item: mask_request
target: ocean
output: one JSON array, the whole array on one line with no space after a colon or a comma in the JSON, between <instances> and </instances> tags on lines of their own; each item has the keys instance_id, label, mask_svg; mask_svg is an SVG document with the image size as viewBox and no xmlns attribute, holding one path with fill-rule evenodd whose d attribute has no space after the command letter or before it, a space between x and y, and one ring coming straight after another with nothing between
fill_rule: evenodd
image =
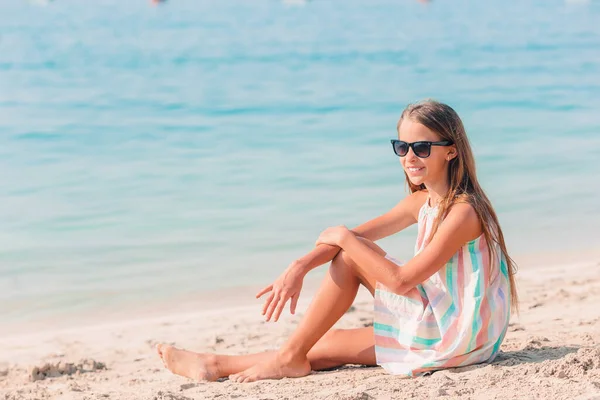
<instances>
[{"instance_id":1,"label":"ocean","mask_svg":"<svg viewBox=\"0 0 600 400\"><path fill-rule=\"evenodd\" d=\"M512 255L581 251L598 245L600 167L600 2L544 0L511 2L437 1L308 1L304 2L171 0L156 7L145 1L92 1L60 0L46 3L0 0L0 319L7 325L170 302L204 293L270 283L293 260L310 250L320 231L332 224L354 226L388 210L407 194L401 167L390 145L400 113L407 104L428 97L451 104L463 118L475 153L479 178L498 212ZM382 242L384 249L400 259L409 259L415 239L414 227Z\"/></svg>"}]
</instances>

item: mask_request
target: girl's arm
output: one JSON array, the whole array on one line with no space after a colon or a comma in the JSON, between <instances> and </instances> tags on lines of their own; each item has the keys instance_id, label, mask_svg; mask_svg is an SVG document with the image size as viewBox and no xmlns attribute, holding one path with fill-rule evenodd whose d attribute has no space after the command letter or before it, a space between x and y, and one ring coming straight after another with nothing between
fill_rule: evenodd
<instances>
[{"instance_id":1,"label":"girl's arm","mask_svg":"<svg viewBox=\"0 0 600 400\"><path fill-rule=\"evenodd\" d=\"M466 203L460 203L453 206L428 245L416 256L399 269L396 264L377 253L363 243L351 232L337 233L339 244L348 254L355 263L365 270L365 273L373 277L394 292L400 295L404 295L418 284L423 282L445 265L450 258L466 243L479 237L482 233L481 223L475 211L471 205ZM331 242L337 234L331 233L329 238L324 239Z\"/></svg>"},{"instance_id":2,"label":"girl's arm","mask_svg":"<svg viewBox=\"0 0 600 400\"><path fill-rule=\"evenodd\" d=\"M351 230L355 235L374 241L390 236L400 231L417 222L419 210L427 198L427 192L423 191L419 191L407 196L388 212L362 224ZM332 260L341 248L335 245L319 244L310 252L292 263L295 268L299 268L305 274L315 268Z\"/></svg>"},{"instance_id":3,"label":"girl's arm","mask_svg":"<svg viewBox=\"0 0 600 400\"><path fill-rule=\"evenodd\" d=\"M418 191L406 197L388 212L380 216L366 222L351 230L355 235L363 237L374 242L378 240L392 235L401 231L409 226L417 223L419 210L423 205L426 200L428 195L427 191Z\"/></svg>"},{"instance_id":4,"label":"girl's arm","mask_svg":"<svg viewBox=\"0 0 600 400\"><path fill-rule=\"evenodd\" d=\"M311 270L332 260L340 250L340 245L323 243L317 245L313 250L291 263L285 271L271 284L259 292L255 297L259 298L268 293L262 312L268 322L273 315L273 321L277 321L287 301L291 299L290 312L294 314L302 287L304 277ZM374 241L394 234L417 222L418 213L427 196L427 192L421 191L412 194L401 201L388 212L380 216L360 225L352 230L352 234Z\"/></svg>"}]
</instances>

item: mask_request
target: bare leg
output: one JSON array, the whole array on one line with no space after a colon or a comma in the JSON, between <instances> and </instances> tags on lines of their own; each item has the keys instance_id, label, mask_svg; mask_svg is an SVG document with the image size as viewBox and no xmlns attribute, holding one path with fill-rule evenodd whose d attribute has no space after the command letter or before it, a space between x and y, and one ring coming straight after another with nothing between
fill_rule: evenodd
<instances>
[{"instance_id":1,"label":"bare leg","mask_svg":"<svg viewBox=\"0 0 600 400\"><path fill-rule=\"evenodd\" d=\"M348 329L334 329L327 332L308 353L308 358L310 362L312 370L320 370L332 368L348 364L355 364L372 366L376 365L374 332L372 327Z\"/></svg>"},{"instance_id":2,"label":"bare leg","mask_svg":"<svg viewBox=\"0 0 600 400\"><path fill-rule=\"evenodd\" d=\"M308 375L312 368L307 356L309 351L317 342L339 319L348 309L354 300L360 283L363 283L373 294L375 282L364 274L364 270L354 263L345 252L341 251L334 259L324 280L318 292L297 329L277 353L269 360L258 364L240 373L229 376L235 382L250 382L262 379L278 379L284 377L298 377ZM385 252L369 241L368 244L374 246L383 256Z\"/></svg>"},{"instance_id":3,"label":"bare leg","mask_svg":"<svg viewBox=\"0 0 600 400\"><path fill-rule=\"evenodd\" d=\"M325 369L349 363L375 365L374 340L372 328L366 328L347 330L334 330L323 336L347 310L355 298L358 288L361 283L373 294L375 282L342 251L336 257L332 262L328 273L300 325L280 351L238 356L203 354L195 353L160 344L157 349L166 367L174 373L198 380L213 380L232 374L231 379L240 382L247 382L259 379L277 379L285 376L296 377L309 374L311 369ZM380 254L385 255L383 250L369 240L362 240Z\"/></svg>"},{"instance_id":4,"label":"bare leg","mask_svg":"<svg viewBox=\"0 0 600 400\"><path fill-rule=\"evenodd\" d=\"M175 374L187 377L197 381L213 381L242 371L254 365L265 361L273 357L276 352L270 351L245 355L224 355L204 353L198 353L173 347L169 345L159 344L157 348L158 353L162 360L165 367Z\"/></svg>"},{"instance_id":5,"label":"bare leg","mask_svg":"<svg viewBox=\"0 0 600 400\"><path fill-rule=\"evenodd\" d=\"M159 345L157 349L166 367L176 374L191 378L198 381L213 381L217 379L241 372L255 365L267 362L275 356L276 352L272 351L238 356L195 353L166 345ZM372 327L343 330L331 330L326 333L309 352L307 356L312 370L328 369L347 364L376 365L374 346L374 336Z\"/></svg>"}]
</instances>

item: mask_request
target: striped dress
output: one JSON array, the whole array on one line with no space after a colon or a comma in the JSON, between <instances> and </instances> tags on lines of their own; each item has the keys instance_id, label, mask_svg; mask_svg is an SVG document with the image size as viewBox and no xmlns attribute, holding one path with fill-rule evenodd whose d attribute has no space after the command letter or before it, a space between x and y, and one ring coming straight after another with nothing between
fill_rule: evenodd
<instances>
[{"instance_id":1,"label":"striped dress","mask_svg":"<svg viewBox=\"0 0 600 400\"><path fill-rule=\"evenodd\" d=\"M506 332L510 316L509 281L505 257L496 243L497 259L490 260L487 243L483 235L465 244L439 271L404 295L396 295L379 282L376 288L374 325L376 358L378 364L391 374L410 376L418 376L430 371L492 361L497 354ZM416 255L425 248L438 210L429 206L427 200L419 212L418 223L418 236L415 248ZM401 266L398 261L385 256Z\"/></svg>"}]
</instances>

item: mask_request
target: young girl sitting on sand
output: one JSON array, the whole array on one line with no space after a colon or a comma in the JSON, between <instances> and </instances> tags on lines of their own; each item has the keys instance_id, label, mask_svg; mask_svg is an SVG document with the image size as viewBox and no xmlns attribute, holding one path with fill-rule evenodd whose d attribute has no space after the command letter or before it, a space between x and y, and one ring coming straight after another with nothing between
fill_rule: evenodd
<instances>
[{"instance_id":1,"label":"young girl sitting on sand","mask_svg":"<svg viewBox=\"0 0 600 400\"><path fill-rule=\"evenodd\" d=\"M314 268L330 261L329 270L305 315L294 332L279 350L246 355L199 354L162 344L156 347L165 366L174 373L194 379L211 381L227 376L237 382L305 376L313 370L327 369L346 364L379 365L392 374L415 376L430 371L492 361L498 352L508 326L511 307L517 308L517 297L514 281L515 266L508 253L495 211L477 180L473 154L461 120L450 106L434 101L426 101L406 107L397 125L398 140L392 140L393 150L399 156L411 194L386 213L351 230L343 226L329 228L321 233L312 251L291 264L277 280L259 293L256 297L267 296L263 311L267 321L272 318L277 321L286 303L291 299L290 310L294 314L305 274ZM361 283L375 296L374 326L354 329L330 329L352 305ZM401 265L373 242L394 234L415 223L419 225L414 258Z\"/></svg>"}]
</instances>

